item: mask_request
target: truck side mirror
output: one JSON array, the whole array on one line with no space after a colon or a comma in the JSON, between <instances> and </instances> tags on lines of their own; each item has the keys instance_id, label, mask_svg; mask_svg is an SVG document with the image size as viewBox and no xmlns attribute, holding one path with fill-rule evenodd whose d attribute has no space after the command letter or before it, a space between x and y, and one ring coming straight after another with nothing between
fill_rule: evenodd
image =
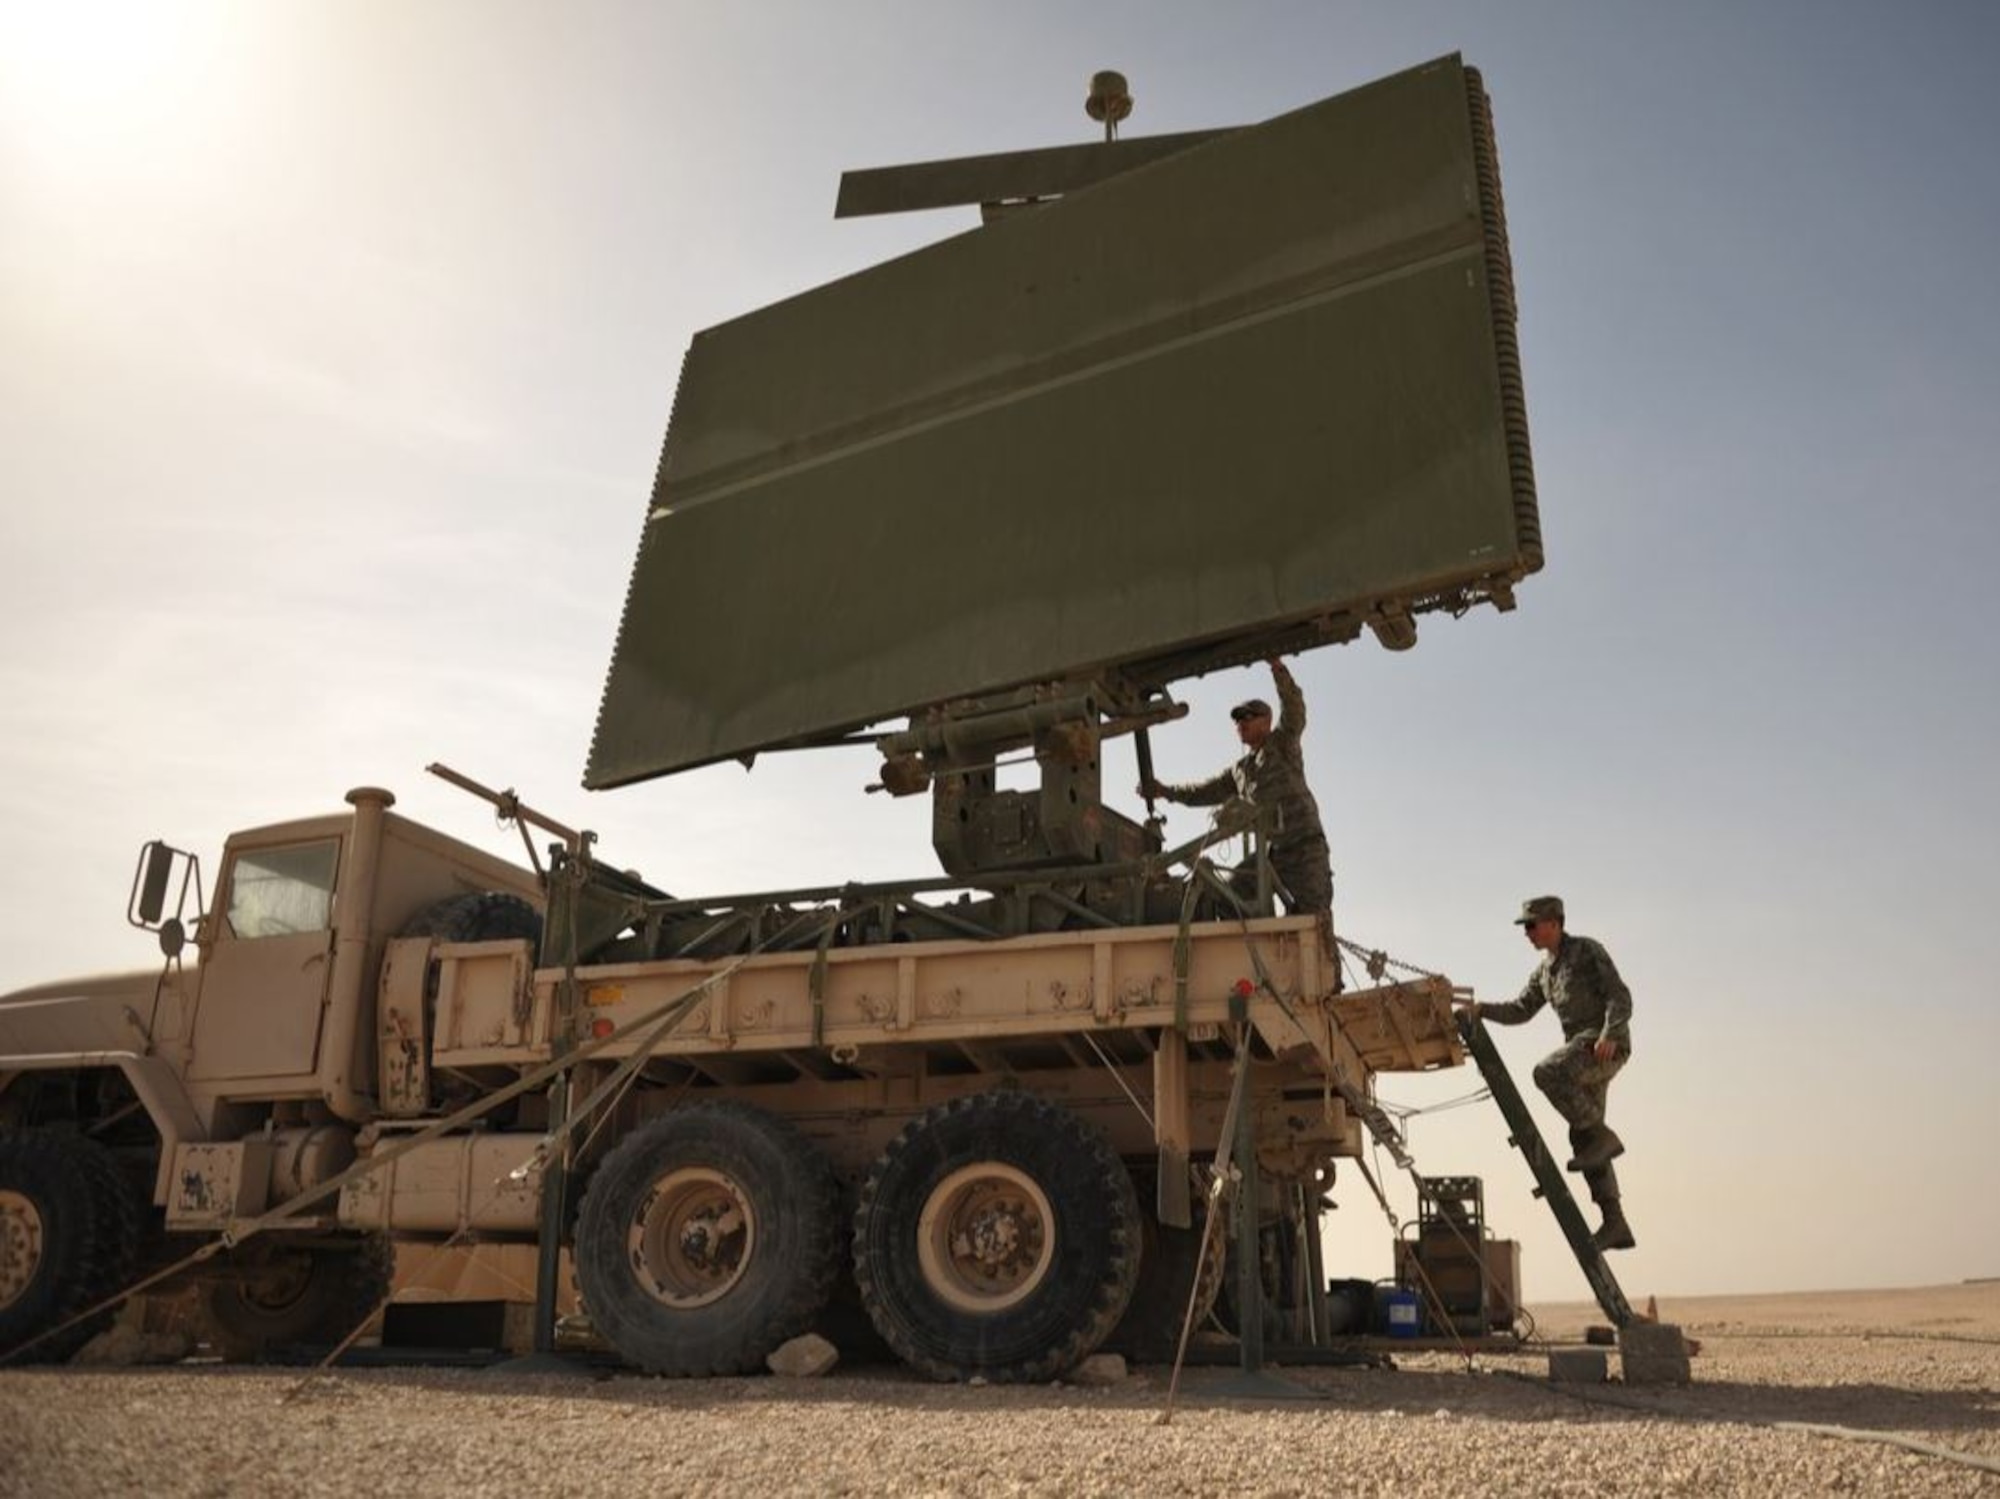
<instances>
[{"instance_id":1,"label":"truck side mirror","mask_svg":"<svg viewBox=\"0 0 2000 1499\"><path fill-rule=\"evenodd\" d=\"M203 904L198 858L155 839L142 847L128 904L127 919L131 925L150 931L161 931L165 926L184 932L182 918L185 913L190 889L194 891L197 909ZM170 891L173 903L172 916L166 915Z\"/></svg>"},{"instance_id":2,"label":"truck side mirror","mask_svg":"<svg viewBox=\"0 0 2000 1499\"><path fill-rule=\"evenodd\" d=\"M160 841L154 841L143 848L137 905L137 915L140 922L149 928L158 925L162 916L166 889L172 867L172 851Z\"/></svg>"}]
</instances>

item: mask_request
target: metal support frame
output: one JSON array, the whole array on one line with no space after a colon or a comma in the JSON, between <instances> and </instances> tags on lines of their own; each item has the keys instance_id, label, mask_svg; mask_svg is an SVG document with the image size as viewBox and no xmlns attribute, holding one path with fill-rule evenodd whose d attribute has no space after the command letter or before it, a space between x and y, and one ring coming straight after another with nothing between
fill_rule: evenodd
<instances>
[{"instance_id":1,"label":"metal support frame","mask_svg":"<svg viewBox=\"0 0 2000 1499\"><path fill-rule=\"evenodd\" d=\"M574 1366L557 1352L555 1332L559 1291L559 1267L567 1216L572 1150L568 1132L571 1074L567 1068L556 1072L548 1086L548 1129L561 1137L556 1147L548 1151L544 1164L537 1238L537 1258L531 1352L525 1359L509 1361L507 1367L517 1372L567 1371ZM573 1020L577 999L576 971L579 959L576 949L576 924L566 924L565 974L557 994L552 1061L564 1061L575 1049ZM580 885L588 868L579 858L562 861L558 877L566 887Z\"/></svg>"},{"instance_id":2,"label":"metal support frame","mask_svg":"<svg viewBox=\"0 0 2000 1499\"><path fill-rule=\"evenodd\" d=\"M1260 1399L1317 1399L1318 1393L1265 1368L1264 1303L1258 1221L1260 1193L1254 1118L1246 1079L1254 1061L1248 1034L1247 999L1237 995L1230 1004L1232 1020L1247 1028L1235 1062L1240 1074L1234 1118L1233 1142L1237 1177L1234 1206L1235 1247L1238 1259L1237 1307L1240 1359L1237 1373L1217 1382L1212 1392L1237 1398Z\"/></svg>"},{"instance_id":3,"label":"metal support frame","mask_svg":"<svg viewBox=\"0 0 2000 1499\"><path fill-rule=\"evenodd\" d=\"M740 932L745 945L781 952L811 932L814 945L821 941L820 922L833 906L859 904L876 919L872 930L858 942L844 932L833 935L832 946L863 945L906 934L909 919L931 922L958 936L987 942L1030 933L1036 903L1080 923L1107 929L1156 924L1147 913L1145 891L1168 881L1206 895L1215 911L1226 917L1273 914L1273 884L1266 837L1253 837L1257 893L1248 900L1215 874L1202 857L1215 838L1207 834L1143 859L1054 869L1007 870L896 881L827 885L689 899L662 898L633 889L630 878L584 854L559 853L550 868L550 931L567 931L580 925L567 909L580 904L586 887L622 906L628 926L657 935L677 921L696 925L695 933L647 952L654 958L692 958L718 939ZM925 902L924 895L959 894L978 891L993 898L986 922L945 902ZM1127 887L1131 900L1110 902L1120 913L1076 899L1064 886ZM573 887L561 877L571 865L585 870L583 881ZM774 916L787 923L768 935L765 923ZM1170 872L1178 866L1192 869L1183 880ZM585 951L580 959L593 962L597 954Z\"/></svg>"}]
</instances>

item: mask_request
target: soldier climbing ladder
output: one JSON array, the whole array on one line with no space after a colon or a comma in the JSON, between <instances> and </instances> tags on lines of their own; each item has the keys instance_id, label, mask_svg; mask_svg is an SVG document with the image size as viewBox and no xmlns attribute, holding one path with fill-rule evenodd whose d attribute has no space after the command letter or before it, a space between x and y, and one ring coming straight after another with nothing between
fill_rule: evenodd
<instances>
[{"instance_id":1,"label":"soldier climbing ladder","mask_svg":"<svg viewBox=\"0 0 2000 1499\"><path fill-rule=\"evenodd\" d=\"M1563 1175L1483 1023L1462 1015L1457 1021L1459 1033L1474 1058L1510 1130L1509 1143L1522 1153L1538 1185L1534 1194L1548 1203L1603 1311L1615 1327L1625 1330L1634 1320L1634 1314L1604 1256L1593 1241L1592 1234Z\"/></svg>"}]
</instances>

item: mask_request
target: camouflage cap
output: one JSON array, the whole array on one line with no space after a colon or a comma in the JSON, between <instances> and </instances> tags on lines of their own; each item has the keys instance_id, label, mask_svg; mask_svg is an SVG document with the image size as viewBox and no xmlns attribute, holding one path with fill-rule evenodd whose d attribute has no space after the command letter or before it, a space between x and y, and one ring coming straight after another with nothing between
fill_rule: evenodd
<instances>
[{"instance_id":1,"label":"camouflage cap","mask_svg":"<svg viewBox=\"0 0 2000 1499\"><path fill-rule=\"evenodd\" d=\"M1528 899L1523 902L1521 913L1515 920L1515 924L1524 925L1541 920L1563 921L1565 917L1564 903L1559 896L1545 895Z\"/></svg>"},{"instance_id":2,"label":"camouflage cap","mask_svg":"<svg viewBox=\"0 0 2000 1499\"><path fill-rule=\"evenodd\" d=\"M1273 716L1271 706L1262 698L1250 698L1232 707L1230 715L1233 721L1241 722L1252 718Z\"/></svg>"}]
</instances>

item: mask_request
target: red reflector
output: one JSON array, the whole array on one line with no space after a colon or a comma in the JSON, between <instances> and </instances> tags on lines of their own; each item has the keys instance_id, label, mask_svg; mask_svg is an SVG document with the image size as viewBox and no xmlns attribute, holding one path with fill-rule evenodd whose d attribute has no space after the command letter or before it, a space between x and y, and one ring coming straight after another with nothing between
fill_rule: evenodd
<instances>
[{"instance_id":1,"label":"red reflector","mask_svg":"<svg viewBox=\"0 0 2000 1499\"><path fill-rule=\"evenodd\" d=\"M613 1022L607 1018L599 1018L593 1021L591 1028L591 1034L594 1039L601 1039L612 1034L615 1028Z\"/></svg>"},{"instance_id":2,"label":"red reflector","mask_svg":"<svg viewBox=\"0 0 2000 1499\"><path fill-rule=\"evenodd\" d=\"M1255 990L1255 985L1248 978L1238 978L1233 987L1234 993L1239 997L1248 999Z\"/></svg>"}]
</instances>

